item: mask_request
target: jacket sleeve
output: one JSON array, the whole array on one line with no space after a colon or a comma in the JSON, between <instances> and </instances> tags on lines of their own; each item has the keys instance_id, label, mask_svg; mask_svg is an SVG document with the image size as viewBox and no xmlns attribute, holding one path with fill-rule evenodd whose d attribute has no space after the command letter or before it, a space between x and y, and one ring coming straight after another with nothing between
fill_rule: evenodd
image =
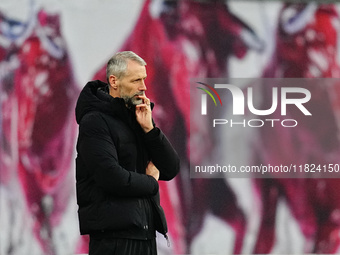
<instances>
[{"instance_id":1,"label":"jacket sleeve","mask_svg":"<svg viewBox=\"0 0 340 255\"><path fill-rule=\"evenodd\" d=\"M103 118L98 114L89 114L84 116L80 124L78 143L77 148L78 154L82 159L86 167L87 174L93 177L96 185L108 192L117 196L125 196L138 197L155 195L158 191L158 182L152 177L147 175L129 171L120 166L118 162L117 150L112 139L107 125Z\"/></svg>"},{"instance_id":2,"label":"jacket sleeve","mask_svg":"<svg viewBox=\"0 0 340 255\"><path fill-rule=\"evenodd\" d=\"M145 134L145 141L148 151L151 156L151 160L160 172L160 180L170 180L174 178L178 174L180 167L180 161L177 153L174 149L170 143L167 138L159 128L154 127L151 131Z\"/></svg>"}]
</instances>

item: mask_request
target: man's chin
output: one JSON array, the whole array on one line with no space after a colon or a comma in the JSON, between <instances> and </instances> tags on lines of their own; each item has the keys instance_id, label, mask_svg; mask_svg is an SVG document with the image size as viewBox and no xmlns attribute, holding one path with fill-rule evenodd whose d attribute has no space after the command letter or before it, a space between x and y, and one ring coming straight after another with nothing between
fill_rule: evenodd
<instances>
[{"instance_id":1,"label":"man's chin","mask_svg":"<svg viewBox=\"0 0 340 255\"><path fill-rule=\"evenodd\" d=\"M124 100L125 102L129 109L130 108L134 108L135 106L143 103L142 99L128 98L124 98Z\"/></svg>"},{"instance_id":2,"label":"man's chin","mask_svg":"<svg viewBox=\"0 0 340 255\"><path fill-rule=\"evenodd\" d=\"M144 102L140 99L136 99L138 100L132 100L132 104L136 106L137 105L139 105L143 103Z\"/></svg>"}]
</instances>

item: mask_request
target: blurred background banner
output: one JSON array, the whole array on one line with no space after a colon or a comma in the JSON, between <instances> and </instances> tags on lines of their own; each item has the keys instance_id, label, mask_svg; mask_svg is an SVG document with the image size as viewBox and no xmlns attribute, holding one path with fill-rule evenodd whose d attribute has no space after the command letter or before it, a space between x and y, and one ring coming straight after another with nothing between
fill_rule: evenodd
<instances>
[{"instance_id":1,"label":"blurred background banner","mask_svg":"<svg viewBox=\"0 0 340 255\"><path fill-rule=\"evenodd\" d=\"M89 80L98 79L105 81L105 64L116 51L133 50L147 61L147 95L155 104L153 115L156 123L167 135L181 157L181 172L171 183L160 182L161 201L168 219L171 248L162 237L157 239L160 255L181 254L328 254L340 252L340 178L326 178L319 176L307 178L231 178L227 175L220 175L216 178L190 178L190 165L205 165L208 151L220 162L233 165L286 164L291 161L331 167L338 172L340 141L339 132L340 110L339 65L340 5L334 1L298 1L150 0L1 0L0 5L0 244L0 255L41 255L88 254L88 237L79 235L75 189L75 172L74 165L77 130L74 113L75 102L81 89ZM307 79L322 81L303 86L312 93L306 107L314 117L310 119L306 118L293 128L285 129L280 126L250 129L230 128L217 132L191 115L193 109L201 109L202 95L207 95L208 111L215 106L210 96L201 87L211 92L208 87L190 81L205 82L207 78L260 80L273 79ZM239 86L242 92L252 87L256 96L255 108L265 110L272 106L273 86L264 82L260 84L244 82ZM232 102L230 95L223 95L220 103L215 93L216 105L222 104L228 110L217 113L216 119L227 119ZM296 112L287 110L290 119L295 119ZM195 84L194 97L190 92Z\"/></svg>"}]
</instances>

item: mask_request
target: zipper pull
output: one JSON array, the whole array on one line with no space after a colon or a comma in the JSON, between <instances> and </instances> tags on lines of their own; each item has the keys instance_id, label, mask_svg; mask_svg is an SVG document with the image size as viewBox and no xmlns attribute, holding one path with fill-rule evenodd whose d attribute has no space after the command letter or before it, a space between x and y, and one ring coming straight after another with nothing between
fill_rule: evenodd
<instances>
[{"instance_id":1,"label":"zipper pull","mask_svg":"<svg viewBox=\"0 0 340 255\"><path fill-rule=\"evenodd\" d=\"M164 236L167 241L167 246L170 247L170 241L168 236L166 235L168 234L164 234Z\"/></svg>"}]
</instances>

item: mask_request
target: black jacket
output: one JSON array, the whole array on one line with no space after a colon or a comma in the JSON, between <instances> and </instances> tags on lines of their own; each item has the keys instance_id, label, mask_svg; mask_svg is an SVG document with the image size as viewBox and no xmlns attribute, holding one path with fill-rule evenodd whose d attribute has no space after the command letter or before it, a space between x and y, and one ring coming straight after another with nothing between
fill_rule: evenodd
<instances>
[{"instance_id":1,"label":"black jacket","mask_svg":"<svg viewBox=\"0 0 340 255\"><path fill-rule=\"evenodd\" d=\"M149 132L145 134L136 120L134 111L127 108L123 99L119 98L114 98L108 94L108 85L98 80L89 82L83 89L78 99L76 109L76 119L79 126L79 134L77 144L76 173L76 185L79 221L81 234L95 234L106 233L110 236L137 239L147 239L155 236L155 229L165 235L167 231L164 213L159 203L158 182L152 177L145 174L145 170L149 161L153 162L160 172L160 180L169 180L175 177L179 170L179 157L165 136L159 128L155 127Z\"/></svg>"}]
</instances>

